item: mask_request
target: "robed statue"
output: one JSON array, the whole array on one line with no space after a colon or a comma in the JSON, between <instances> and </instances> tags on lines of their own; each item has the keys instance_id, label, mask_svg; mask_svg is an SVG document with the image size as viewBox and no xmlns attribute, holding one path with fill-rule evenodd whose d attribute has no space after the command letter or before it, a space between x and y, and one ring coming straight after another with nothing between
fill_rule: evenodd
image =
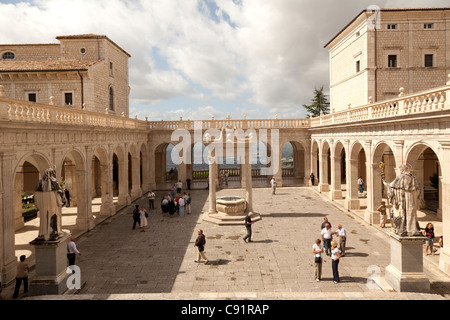
<instances>
[{"instance_id":1,"label":"robed statue","mask_svg":"<svg viewBox=\"0 0 450 320\"><path fill-rule=\"evenodd\" d=\"M395 233L401 236L422 236L417 217L417 206L420 202L420 185L415 175L412 171L412 168L408 165L400 165L398 174L392 183L388 183L383 179L383 183L387 191L388 201L401 213L394 221L395 227Z\"/></svg>"},{"instance_id":2,"label":"robed statue","mask_svg":"<svg viewBox=\"0 0 450 320\"><path fill-rule=\"evenodd\" d=\"M57 240L62 236L61 223L61 218L62 208L66 202L63 189L58 182L56 178L56 171L52 167L45 170L43 177L39 181L35 189L34 197L36 206L39 212L40 221L39 234L36 240L39 241L52 241Z\"/></svg>"}]
</instances>

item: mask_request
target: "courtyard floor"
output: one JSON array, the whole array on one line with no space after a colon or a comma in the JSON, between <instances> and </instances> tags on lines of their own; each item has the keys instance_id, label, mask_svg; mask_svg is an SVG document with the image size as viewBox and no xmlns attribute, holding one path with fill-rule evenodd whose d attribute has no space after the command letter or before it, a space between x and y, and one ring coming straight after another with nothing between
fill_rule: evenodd
<instances>
[{"instance_id":1,"label":"courtyard floor","mask_svg":"<svg viewBox=\"0 0 450 320\"><path fill-rule=\"evenodd\" d=\"M208 210L208 190L191 190L192 200L192 214L183 216L163 217L159 206L150 211L147 233L132 229L132 211L136 203L148 207L146 196L137 200L77 239L77 245L82 255L77 258L76 264L80 267L83 285L82 289L59 297L37 297L37 299L177 299L300 299L450 299L450 278L438 270L439 248L434 256L424 257L425 274L431 281L431 293L396 293L384 281L385 268L390 262L390 252L388 230L369 225L356 214L344 212L313 189L302 187L284 187L278 189L276 195L272 195L270 188L253 188L254 211L261 214L262 219L253 226L253 243L245 243L242 239L246 232L244 226L219 226L203 220ZM328 217L334 231L339 223L347 230L347 250L339 265L341 282L335 285L332 279L331 258L324 256L322 281L315 282L313 256L311 252L314 241L320 237L320 227L324 217ZM211 264L195 263L196 251L194 244L199 229L203 229L207 242L205 252ZM218 191L218 196L238 195L243 196L245 191L241 189L223 189ZM156 191L158 200L168 191ZM367 280L372 278L376 283Z\"/></svg>"}]
</instances>

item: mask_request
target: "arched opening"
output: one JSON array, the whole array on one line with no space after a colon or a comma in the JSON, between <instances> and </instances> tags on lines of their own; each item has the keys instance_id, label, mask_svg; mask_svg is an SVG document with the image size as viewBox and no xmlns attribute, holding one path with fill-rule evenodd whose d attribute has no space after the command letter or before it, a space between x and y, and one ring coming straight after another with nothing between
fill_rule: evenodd
<instances>
[{"instance_id":1,"label":"arched opening","mask_svg":"<svg viewBox=\"0 0 450 320\"><path fill-rule=\"evenodd\" d=\"M317 185L320 178L320 174L319 155L319 146L318 142L314 140L312 143L311 150L311 168L310 177L312 173L314 176L314 181L310 178L310 182L312 186Z\"/></svg>"},{"instance_id":2,"label":"arched opening","mask_svg":"<svg viewBox=\"0 0 450 320\"><path fill-rule=\"evenodd\" d=\"M355 142L351 147L349 154L349 158L347 162L346 171L346 196L345 207L350 210L367 209L367 202L366 198L368 186L366 180L367 175L366 172L366 159L367 159L365 151L363 147L360 142ZM358 180L361 178L364 183L362 189L363 193L360 192L361 190L358 184Z\"/></svg>"},{"instance_id":3,"label":"arched opening","mask_svg":"<svg viewBox=\"0 0 450 320\"><path fill-rule=\"evenodd\" d=\"M293 141L289 141L283 145L281 155L281 165L282 171L283 185L303 185L305 180L305 149L301 143Z\"/></svg>"}]
</instances>

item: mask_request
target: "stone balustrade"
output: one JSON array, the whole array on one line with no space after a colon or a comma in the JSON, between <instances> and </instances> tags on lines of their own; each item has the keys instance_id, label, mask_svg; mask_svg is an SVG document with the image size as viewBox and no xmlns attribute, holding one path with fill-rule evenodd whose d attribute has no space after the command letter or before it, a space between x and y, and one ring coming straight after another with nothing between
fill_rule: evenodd
<instances>
[{"instance_id":1,"label":"stone balustrade","mask_svg":"<svg viewBox=\"0 0 450 320\"><path fill-rule=\"evenodd\" d=\"M404 89L400 87L400 93L398 98L370 104L364 106L353 108L348 108L347 110L320 116L320 117L311 118L311 127L317 127L349 123L379 119L391 118L401 116L418 114L446 110L450 110L450 102L447 98L447 95L450 91L450 84L442 87L437 88L409 95L404 95Z\"/></svg>"},{"instance_id":2,"label":"stone balustrade","mask_svg":"<svg viewBox=\"0 0 450 320\"><path fill-rule=\"evenodd\" d=\"M60 107L49 104L47 105L13 99L0 95L0 120L28 122L52 124L79 125L114 128L137 129L142 129L144 130L148 128L148 122L135 119L131 119L124 116L118 116L107 113L103 114L89 111L85 109L77 109L73 107Z\"/></svg>"}]
</instances>

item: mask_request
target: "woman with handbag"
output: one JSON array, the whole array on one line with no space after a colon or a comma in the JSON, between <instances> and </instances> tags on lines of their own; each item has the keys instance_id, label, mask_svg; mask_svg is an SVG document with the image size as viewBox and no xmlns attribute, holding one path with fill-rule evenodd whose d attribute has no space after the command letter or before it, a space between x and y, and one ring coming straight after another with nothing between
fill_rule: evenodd
<instances>
[{"instance_id":1,"label":"woman with handbag","mask_svg":"<svg viewBox=\"0 0 450 320\"><path fill-rule=\"evenodd\" d=\"M322 253L324 252L322 244L320 239L317 239L314 244L312 250L314 254L315 268L315 278L318 283L321 280L322 270Z\"/></svg>"},{"instance_id":2,"label":"woman with handbag","mask_svg":"<svg viewBox=\"0 0 450 320\"><path fill-rule=\"evenodd\" d=\"M139 212L140 216L140 220L141 232L146 232L146 228L148 224L148 219L147 221L148 215L148 214L146 210L143 206L141 206Z\"/></svg>"}]
</instances>

